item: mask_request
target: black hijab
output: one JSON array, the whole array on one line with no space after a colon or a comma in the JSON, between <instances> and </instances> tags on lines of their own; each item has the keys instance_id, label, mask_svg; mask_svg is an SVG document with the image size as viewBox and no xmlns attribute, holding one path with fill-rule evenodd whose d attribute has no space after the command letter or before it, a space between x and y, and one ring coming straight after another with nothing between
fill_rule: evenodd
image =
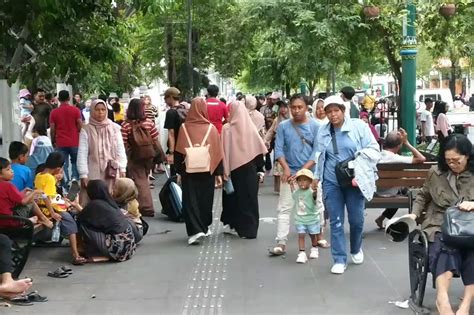
<instances>
[{"instance_id":1,"label":"black hijab","mask_svg":"<svg viewBox=\"0 0 474 315\"><path fill-rule=\"evenodd\" d=\"M116 234L125 232L129 225L128 221L119 208L108 191L108 189L104 181L100 180L92 180L88 182L87 193L90 199L90 201L79 214L78 218L78 222L85 225L87 227L106 234Z\"/></svg>"}]
</instances>

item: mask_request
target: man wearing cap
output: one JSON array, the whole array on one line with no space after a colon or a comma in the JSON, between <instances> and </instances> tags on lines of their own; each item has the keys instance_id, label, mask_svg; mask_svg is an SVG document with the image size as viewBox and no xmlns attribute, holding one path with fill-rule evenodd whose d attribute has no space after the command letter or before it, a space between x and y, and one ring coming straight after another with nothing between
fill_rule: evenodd
<instances>
[{"instance_id":1,"label":"man wearing cap","mask_svg":"<svg viewBox=\"0 0 474 315\"><path fill-rule=\"evenodd\" d=\"M174 167L174 162L173 158L176 141L178 136L179 130L184 120L178 113L178 109L180 106L180 92L176 87L171 87L166 90L164 94L164 98L165 102L169 109L166 113L164 128L168 130L168 144L167 161L170 166L172 175L176 174Z\"/></svg>"},{"instance_id":2,"label":"man wearing cap","mask_svg":"<svg viewBox=\"0 0 474 315\"><path fill-rule=\"evenodd\" d=\"M206 101L208 113L209 120L216 128L221 135L223 125L228 117L228 113L227 106L217 98L219 92L219 88L215 85L209 85L207 89L207 97Z\"/></svg>"},{"instance_id":3,"label":"man wearing cap","mask_svg":"<svg viewBox=\"0 0 474 315\"><path fill-rule=\"evenodd\" d=\"M277 245L270 250L270 255L281 255L285 253L288 238L290 223L290 217L294 202L292 196L290 185L294 181L296 172L304 168L314 171L316 159L316 137L320 126L319 123L307 116L308 105L304 96L296 93L290 100L290 107L292 118L281 122L277 130L275 145L275 157L279 162L283 170L281 177L281 182L279 199L277 209L277 234L276 239Z\"/></svg>"},{"instance_id":4,"label":"man wearing cap","mask_svg":"<svg viewBox=\"0 0 474 315\"><path fill-rule=\"evenodd\" d=\"M359 118L360 111L359 110L356 104L353 103L352 98L354 97L355 93L355 89L349 86L346 86L341 89L341 97L343 98L345 107L346 107L345 114L347 118Z\"/></svg>"},{"instance_id":5,"label":"man wearing cap","mask_svg":"<svg viewBox=\"0 0 474 315\"><path fill-rule=\"evenodd\" d=\"M406 130L400 128L399 130L395 130L388 133L384 143L384 148L381 153L381 159L379 163L391 164L392 163L419 164L425 162L426 158L414 147L408 142ZM383 228L383 222L385 218L390 219L396 214L398 208L387 208L375 221L380 230ZM401 187L395 187L377 191L376 195L383 197L393 197L398 195ZM403 156L399 154L403 146L404 146L411 152L413 156Z\"/></svg>"},{"instance_id":6,"label":"man wearing cap","mask_svg":"<svg viewBox=\"0 0 474 315\"><path fill-rule=\"evenodd\" d=\"M364 218L365 199L371 200L376 189L375 182L377 178L377 173L376 165L380 158L380 149L368 125L359 119L352 119L345 116L346 107L342 98L336 95L325 98L324 109L329 123L322 126L319 130L317 137L318 159L313 188L316 188L319 180L322 184L325 203L325 208L329 215L331 231L331 250L334 263L331 269L332 274L343 274L347 266L346 238L344 233L345 209L347 207L347 214L350 227L350 254L354 264L362 264L364 260L362 248L362 238Z\"/></svg>"}]
</instances>

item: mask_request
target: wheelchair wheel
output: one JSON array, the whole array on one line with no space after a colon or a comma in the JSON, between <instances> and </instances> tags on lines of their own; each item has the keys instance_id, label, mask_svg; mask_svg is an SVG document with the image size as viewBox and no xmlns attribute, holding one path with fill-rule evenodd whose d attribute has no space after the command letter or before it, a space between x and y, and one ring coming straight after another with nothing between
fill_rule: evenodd
<instances>
[{"instance_id":1,"label":"wheelchair wheel","mask_svg":"<svg viewBox=\"0 0 474 315\"><path fill-rule=\"evenodd\" d=\"M410 284L411 292L410 301L416 308L422 308L426 285L429 266L428 265L428 240L425 233L419 230L416 230L409 234L409 266Z\"/></svg>"}]
</instances>

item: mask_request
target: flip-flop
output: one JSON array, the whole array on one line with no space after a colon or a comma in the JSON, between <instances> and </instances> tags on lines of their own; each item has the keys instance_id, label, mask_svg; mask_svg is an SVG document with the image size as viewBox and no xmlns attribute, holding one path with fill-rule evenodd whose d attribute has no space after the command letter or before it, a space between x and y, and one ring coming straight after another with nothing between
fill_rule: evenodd
<instances>
[{"instance_id":1,"label":"flip-flop","mask_svg":"<svg viewBox=\"0 0 474 315\"><path fill-rule=\"evenodd\" d=\"M50 277L57 278L66 278L70 275L68 274L70 273L64 272L60 267L53 272L48 272L48 274L46 274Z\"/></svg>"},{"instance_id":2,"label":"flip-flop","mask_svg":"<svg viewBox=\"0 0 474 315\"><path fill-rule=\"evenodd\" d=\"M32 291L32 292L27 294L26 297L30 302L47 302L49 298L39 295L38 291Z\"/></svg>"},{"instance_id":3,"label":"flip-flop","mask_svg":"<svg viewBox=\"0 0 474 315\"><path fill-rule=\"evenodd\" d=\"M318 240L317 243L319 247L324 248L329 248L330 246L330 245L326 240L322 239L323 240Z\"/></svg>"},{"instance_id":4,"label":"flip-flop","mask_svg":"<svg viewBox=\"0 0 474 315\"><path fill-rule=\"evenodd\" d=\"M13 305L22 306L30 306L34 304L24 295L19 295L21 296L18 296L8 300L8 303Z\"/></svg>"},{"instance_id":5,"label":"flip-flop","mask_svg":"<svg viewBox=\"0 0 474 315\"><path fill-rule=\"evenodd\" d=\"M73 271L70 267L66 266L60 266L62 267L58 267L66 273L71 274L69 275L73 274Z\"/></svg>"}]
</instances>

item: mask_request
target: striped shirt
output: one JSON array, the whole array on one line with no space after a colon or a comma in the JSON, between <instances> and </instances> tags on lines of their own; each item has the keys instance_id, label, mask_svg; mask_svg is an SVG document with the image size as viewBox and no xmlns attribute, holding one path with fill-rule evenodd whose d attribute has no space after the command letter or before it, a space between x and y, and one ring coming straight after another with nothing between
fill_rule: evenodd
<instances>
[{"instance_id":1,"label":"striped shirt","mask_svg":"<svg viewBox=\"0 0 474 315\"><path fill-rule=\"evenodd\" d=\"M143 128L144 127L148 132L149 130L150 136L154 139L158 139L159 133L155 126L154 122L147 118L145 120L141 122ZM132 132L132 126L131 122L127 120L122 124L122 128L121 130L123 139L126 149L129 145L128 139Z\"/></svg>"},{"instance_id":2,"label":"striped shirt","mask_svg":"<svg viewBox=\"0 0 474 315\"><path fill-rule=\"evenodd\" d=\"M153 122L155 122L155 118L158 117L159 113L157 107L151 104L149 106L145 106L145 110L144 108L146 118L150 119Z\"/></svg>"}]
</instances>

